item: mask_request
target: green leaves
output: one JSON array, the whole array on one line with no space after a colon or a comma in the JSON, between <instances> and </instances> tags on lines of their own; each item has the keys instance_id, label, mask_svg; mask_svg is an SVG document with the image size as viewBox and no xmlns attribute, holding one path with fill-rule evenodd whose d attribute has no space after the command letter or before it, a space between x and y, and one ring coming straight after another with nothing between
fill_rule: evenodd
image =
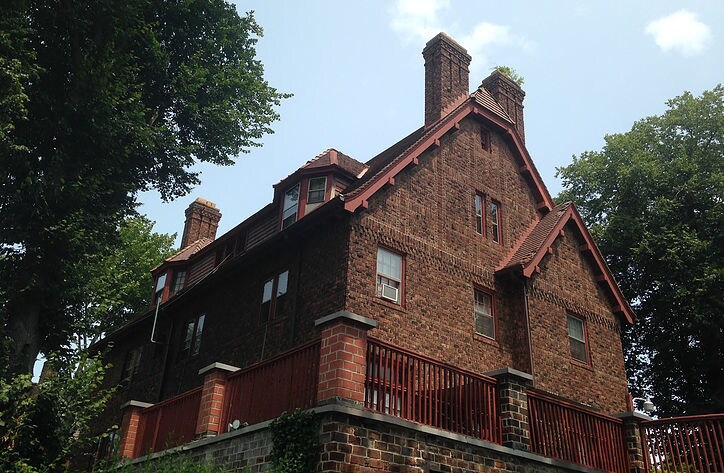
<instances>
[{"instance_id":1,"label":"green leaves","mask_svg":"<svg viewBox=\"0 0 724 473\"><path fill-rule=\"evenodd\" d=\"M643 391L651 392L661 415L679 415L687 413L720 412L724 409L724 313L721 296L724 285L724 241L721 230L724 220L724 88L720 85L696 98L688 92L667 102L670 107L664 114L637 121L628 133L606 136L603 150L583 153L568 166L557 169L565 187L558 199L574 200L581 209L626 296L631 300L639 317L638 323L624 334L626 357L632 391L638 395Z\"/></svg>"},{"instance_id":2,"label":"green leaves","mask_svg":"<svg viewBox=\"0 0 724 473\"><path fill-rule=\"evenodd\" d=\"M319 427L313 413L299 410L292 413L284 413L270 424L273 445L271 455L274 466L274 471L278 473L291 473L312 472L316 470L319 453Z\"/></svg>"},{"instance_id":3,"label":"green leaves","mask_svg":"<svg viewBox=\"0 0 724 473\"><path fill-rule=\"evenodd\" d=\"M135 211L137 193L156 188L166 201L185 194L200 181L192 167L200 161L229 166L237 155L259 145L262 135L272 132L270 125L279 118L275 108L286 95L277 92L263 77L263 65L255 57L255 45L261 29L251 14L239 16L234 6L223 0L166 1L162 0L90 1L10 0L4 3L0 24L0 238L0 273L7 294L5 331L15 339L12 369L28 371L38 350L52 351L68 341L72 323L64 308L78 304L72 297L84 284L73 277L73 269L87 255L102 254L115 235L118 222Z\"/></svg>"}]
</instances>

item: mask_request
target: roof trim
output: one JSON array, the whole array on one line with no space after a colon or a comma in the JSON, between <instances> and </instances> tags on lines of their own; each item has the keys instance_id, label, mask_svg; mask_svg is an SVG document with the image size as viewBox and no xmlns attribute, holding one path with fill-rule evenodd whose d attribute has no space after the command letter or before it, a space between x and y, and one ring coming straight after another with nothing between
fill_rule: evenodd
<instances>
[{"instance_id":1,"label":"roof trim","mask_svg":"<svg viewBox=\"0 0 724 473\"><path fill-rule=\"evenodd\" d=\"M548 212L554 208L553 200L543 182L513 124L508 122L476 101L474 93L468 99L426 131L420 139L394 159L367 182L350 193L343 196L345 209L351 213L361 207L365 209L367 200L412 162L417 165L419 156L429 148L439 146L439 139L451 130L459 128L459 123L471 114L482 118L492 123L503 130L513 149L523 163L519 168L520 174L527 178L538 202L538 210Z\"/></svg>"},{"instance_id":2,"label":"roof trim","mask_svg":"<svg viewBox=\"0 0 724 473\"><path fill-rule=\"evenodd\" d=\"M635 315L630 305L622 293L615 279L575 206L572 202L569 202L566 209L561 215L546 237L530 260L520 266L521 274L528 279L539 270L538 265L548 253L548 250L559 236L561 236L561 232L569 221L573 221L585 242L581 247L580 252L590 252L593 260L602 275L598 282L604 284L608 288L616 303L614 309L615 313L623 315L629 324L634 324ZM509 268L501 268L500 271Z\"/></svg>"}]
</instances>

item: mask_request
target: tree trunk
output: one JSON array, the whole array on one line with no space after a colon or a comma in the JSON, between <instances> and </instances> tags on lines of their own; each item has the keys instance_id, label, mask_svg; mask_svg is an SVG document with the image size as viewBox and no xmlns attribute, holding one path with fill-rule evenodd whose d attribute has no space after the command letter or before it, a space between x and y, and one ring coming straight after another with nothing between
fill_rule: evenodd
<instances>
[{"instance_id":1,"label":"tree trunk","mask_svg":"<svg viewBox=\"0 0 724 473\"><path fill-rule=\"evenodd\" d=\"M26 304L14 304L9 309L9 315L6 330L7 335L11 338L12 342L8 369L11 375L26 374L32 374L35 362L40 350L40 310L39 305L28 303Z\"/></svg>"}]
</instances>

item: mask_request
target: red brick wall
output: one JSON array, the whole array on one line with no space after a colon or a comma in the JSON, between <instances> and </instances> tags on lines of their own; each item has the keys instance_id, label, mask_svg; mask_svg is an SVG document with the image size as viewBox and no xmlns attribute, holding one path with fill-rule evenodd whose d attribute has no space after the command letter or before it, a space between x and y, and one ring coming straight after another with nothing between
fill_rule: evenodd
<instances>
[{"instance_id":1,"label":"red brick wall","mask_svg":"<svg viewBox=\"0 0 724 473\"><path fill-rule=\"evenodd\" d=\"M533 347L535 387L546 390L613 412L622 412L626 410L627 388L620 336L620 323L612 312L606 295L596 282L592 267L579 250L580 243L573 225L565 227L565 236L557 239L553 246L554 253L543 260L540 266L542 272L532 278L529 300ZM567 328L567 312L586 320L590 358L590 365L581 363L571 358Z\"/></svg>"},{"instance_id":2,"label":"red brick wall","mask_svg":"<svg viewBox=\"0 0 724 473\"><path fill-rule=\"evenodd\" d=\"M529 369L521 283L495 282L494 268L535 217L535 200L518 171L518 167L507 146L497 134L493 133L492 150L486 151L481 147L479 123L471 118L461 122L461 129L442 138L440 147L421 155L418 166L412 166L395 177L395 186L388 186L369 199L369 209L354 215L350 238L347 310L378 320L379 328L371 331L370 335L438 359L479 372L510 366L525 371ZM400 307L375 298L376 251L379 244L404 254L406 267L404 305ZM498 341L489 342L474 334L473 307L474 285L497 291ZM502 245L476 233L474 210L474 195L477 190L502 204L503 234Z\"/></svg>"}]
</instances>

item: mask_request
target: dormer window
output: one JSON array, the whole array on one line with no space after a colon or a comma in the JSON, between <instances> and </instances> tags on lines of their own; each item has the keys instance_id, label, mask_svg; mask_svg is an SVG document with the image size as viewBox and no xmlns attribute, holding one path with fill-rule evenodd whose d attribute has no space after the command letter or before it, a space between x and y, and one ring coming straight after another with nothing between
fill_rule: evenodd
<instances>
[{"instance_id":1,"label":"dormer window","mask_svg":"<svg viewBox=\"0 0 724 473\"><path fill-rule=\"evenodd\" d=\"M306 203L308 204L312 204L324 202L326 192L327 180L326 176L321 177L309 178L307 198Z\"/></svg>"},{"instance_id":2,"label":"dormer window","mask_svg":"<svg viewBox=\"0 0 724 473\"><path fill-rule=\"evenodd\" d=\"M186 276L186 270L176 270L174 273L174 280L173 284L171 288L171 295L175 294L183 288L185 282Z\"/></svg>"},{"instance_id":3,"label":"dormer window","mask_svg":"<svg viewBox=\"0 0 724 473\"><path fill-rule=\"evenodd\" d=\"M299 199L300 189L300 185L298 184L285 193L283 202L282 219L282 223L281 228L283 229L294 223L297 219Z\"/></svg>"}]
</instances>

